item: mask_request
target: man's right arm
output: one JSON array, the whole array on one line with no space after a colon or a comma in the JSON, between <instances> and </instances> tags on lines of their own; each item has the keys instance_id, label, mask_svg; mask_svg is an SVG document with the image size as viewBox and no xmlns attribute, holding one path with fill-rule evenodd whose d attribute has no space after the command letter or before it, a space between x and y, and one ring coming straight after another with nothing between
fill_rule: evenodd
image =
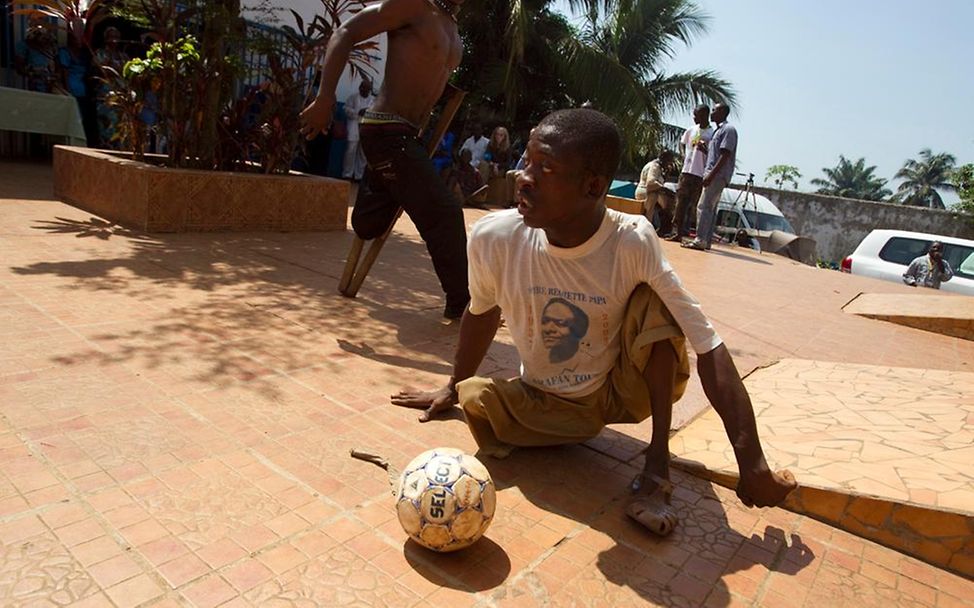
<instances>
[{"instance_id":1,"label":"man's right arm","mask_svg":"<svg viewBox=\"0 0 974 608\"><path fill-rule=\"evenodd\" d=\"M338 81L344 70L351 52L355 45L383 33L405 27L413 21L425 7L425 0L385 0L360 11L334 31L327 44L321 72L319 89L316 98L301 114L303 125L302 132L308 139L312 139L319 133L325 133L330 125L335 103L335 91Z\"/></svg>"},{"instance_id":2,"label":"man's right arm","mask_svg":"<svg viewBox=\"0 0 974 608\"><path fill-rule=\"evenodd\" d=\"M918 271L919 263L916 259L911 262L906 271L902 276L904 283L911 286L916 286L917 281L916 277Z\"/></svg>"},{"instance_id":3,"label":"man's right arm","mask_svg":"<svg viewBox=\"0 0 974 608\"><path fill-rule=\"evenodd\" d=\"M458 383L475 375L495 336L500 322L500 307L495 307L477 316L466 309L461 320L458 343L454 360L454 371L446 386L436 391L424 392L405 390L391 396L391 402L395 405L425 410L419 416L419 422L427 422L439 413L449 409L458 402L456 387Z\"/></svg>"}]
</instances>

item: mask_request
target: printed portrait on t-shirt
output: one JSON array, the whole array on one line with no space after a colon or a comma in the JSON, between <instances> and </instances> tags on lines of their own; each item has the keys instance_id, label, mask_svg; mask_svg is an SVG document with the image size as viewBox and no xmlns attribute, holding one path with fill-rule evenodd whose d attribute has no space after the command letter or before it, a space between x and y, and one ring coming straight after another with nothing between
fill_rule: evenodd
<instances>
[{"instance_id":1,"label":"printed portrait on t-shirt","mask_svg":"<svg viewBox=\"0 0 974 608\"><path fill-rule=\"evenodd\" d=\"M569 361L578 351L580 342L587 333L589 326L589 319L587 315L582 309L563 298L557 297L549 300L541 312L541 335L542 343L549 352L549 362L554 363Z\"/></svg>"}]
</instances>

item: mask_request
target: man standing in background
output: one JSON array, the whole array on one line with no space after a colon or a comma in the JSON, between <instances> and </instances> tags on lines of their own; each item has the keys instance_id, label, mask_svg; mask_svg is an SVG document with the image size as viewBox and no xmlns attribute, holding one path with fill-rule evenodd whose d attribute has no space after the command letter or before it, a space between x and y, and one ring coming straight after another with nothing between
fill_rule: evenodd
<instances>
[{"instance_id":1,"label":"man standing in background","mask_svg":"<svg viewBox=\"0 0 974 608\"><path fill-rule=\"evenodd\" d=\"M927 254L915 258L910 264L903 276L904 283L911 286L921 286L939 290L942 282L949 281L953 276L953 272L948 262L943 259L943 244L939 241L935 241L930 246Z\"/></svg>"},{"instance_id":2,"label":"man standing in background","mask_svg":"<svg viewBox=\"0 0 974 608\"><path fill-rule=\"evenodd\" d=\"M674 233L668 236L669 240L678 241L690 235L690 229L696 215L698 201L703 190L703 178L707 157L708 147L714 132L709 122L710 108L702 103L693 110L694 125L686 130L681 140L681 153L684 159L677 190L677 200L674 215Z\"/></svg>"},{"instance_id":3,"label":"man standing in background","mask_svg":"<svg viewBox=\"0 0 974 608\"><path fill-rule=\"evenodd\" d=\"M738 136L735 128L726 121L730 110L727 104L716 104L711 114L711 120L717 124L717 128L708 147L707 160L702 181L703 189L698 205L697 234L696 239L682 243L684 247L705 251L710 250L713 237L715 209L725 187L729 184L735 168Z\"/></svg>"},{"instance_id":4,"label":"man standing in background","mask_svg":"<svg viewBox=\"0 0 974 608\"><path fill-rule=\"evenodd\" d=\"M347 145L343 167L343 178L358 181L362 179L366 166L366 159L360 143L359 123L366 110L372 105L372 85L368 79L362 79L357 92L349 96L345 102L344 109L346 115Z\"/></svg>"}]
</instances>

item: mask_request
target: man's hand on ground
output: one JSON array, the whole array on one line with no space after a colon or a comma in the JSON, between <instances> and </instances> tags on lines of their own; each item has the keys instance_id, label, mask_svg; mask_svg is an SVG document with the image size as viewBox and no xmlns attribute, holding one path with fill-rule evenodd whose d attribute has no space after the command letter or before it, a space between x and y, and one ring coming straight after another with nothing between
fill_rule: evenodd
<instances>
[{"instance_id":1,"label":"man's hand on ground","mask_svg":"<svg viewBox=\"0 0 974 608\"><path fill-rule=\"evenodd\" d=\"M748 507L763 507L776 506L782 503L785 499L798 485L794 476L789 470L784 470L774 473L765 465L749 472L742 471L737 489L737 494L740 500Z\"/></svg>"},{"instance_id":2,"label":"man's hand on ground","mask_svg":"<svg viewBox=\"0 0 974 608\"><path fill-rule=\"evenodd\" d=\"M420 422L427 422L439 414L452 408L458 401L455 391L447 387L434 391L429 392L409 390L403 390L391 396L391 403L398 406L425 410L418 417Z\"/></svg>"}]
</instances>

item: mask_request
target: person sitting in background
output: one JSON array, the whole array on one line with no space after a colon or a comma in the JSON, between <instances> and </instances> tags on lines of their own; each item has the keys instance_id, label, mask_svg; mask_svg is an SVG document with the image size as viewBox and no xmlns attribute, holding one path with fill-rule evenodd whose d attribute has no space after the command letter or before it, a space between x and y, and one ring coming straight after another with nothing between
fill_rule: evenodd
<instances>
[{"instance_id":1,"label":"person sitting in background","mask_svg":"<svg viewBox=\"0 0 974 608\"><path fill-rule=\"evenodd\" d=\"M473 166L470 161L472 152L468 149L462 149L457 163L445 173L445 177L448 189L465 205L482 207L483 199L486 194L486 187L479 172Z\"/></svg>"},{"instance_id":2,"label":"person sitting in background","mask_svg":"<svg viewBox=\"0 0 974 608\"><path fill-rule=\"evenodd\" d=\"M461 147L461 151L465 149L471 151L471 157L470 164L476 168L483 159L489 142L483 135L483 130L480 122L474 122L471 127L471 135L466 139Z\"/></svg>"},{"instance_id":3,"label":"person sitting in background","mask_svg":"<svg viewBox=\"0 0 974 608\"><path fill-rule=\"evenodd\" d=\"M492 178L505 175L511 161L511 148L508 131L504 126L498 126L493 131L486 149L483 160L479 164L478 169L485 184Z\"/></svg>"},{"instance_id":4,"label":"person sitting in background","mask_svg":"<svg viewBox=\"0 0 974 608\"><path fill-rule=\"evenodd\" d=\"M921 286L939 290L942 282L949 281L953 276L953 272L948 262L943 259L943 242L935 241L930 246L927 254L919 256L912 261L903 275L903 282L911 286Z\"/></svg>"},{"instance_id":5,"label":"person sitting in background","mask_svg":"<svg viewBox=\"0 0 974 608\"><path fill-rule=\"evenodd\" d=\"M447 131L443 136L435 152L432 160L437 172L442 175L444 171L451 167L454 163L453 152L456 139L456 135L452 132Z\"/></svg>"},{"instance_id":6,"label":"person sitting in background","mask_svg":"<svg viewBox=\"0 0 974 608\"><path fill-rule=\"evenodd\" d=\"M674 194L664 186L666 169L673 163L674 155L672 151L664 149L660 153L658 157L645 165L640 173L640 180L635 193L635 199L644 202L644 216L653 223L660 235L668 235L671 229L672 221L672 211ZM654 223L654 212L659 209L659 221Z\"/></svg>"}]
</instances>

